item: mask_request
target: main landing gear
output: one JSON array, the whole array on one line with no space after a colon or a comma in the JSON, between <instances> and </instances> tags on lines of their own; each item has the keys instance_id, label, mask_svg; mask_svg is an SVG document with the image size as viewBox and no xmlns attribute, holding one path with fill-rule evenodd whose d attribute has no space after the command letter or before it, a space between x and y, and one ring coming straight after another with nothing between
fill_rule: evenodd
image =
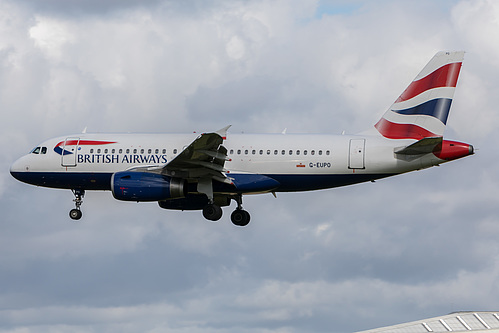
<instances>
[{"instance_id":1,"label":"main landing gear","mask_svg":"<svg viewBox=\"0 0 499 333\"><path fill-rule=\"evenodd\" d=\"M218 221L222 216L223 212L221 207L215 204L212 203L207 205L203 208L203 215L207 220L214 221Z\"/></svg>"},{"instance_id":2,"label":"main landing gear","mask_svg":"<svg viewBox=\"0 0 499 333\"><path fill-rule=\"evenodd\" d=\"M231 215L231 220L234 225L239 226L247 226L250 221L250 214L242 208L242 195L240 194L233 198L237 203L237 208L233 212Z\"/></svg>"},{"instance_id":3,"label":"main landing gear","mask_svg":"<svg viewBox=\"0 0 499 333\"><path fill-rule=\"evenodd\" d=\"M237 203L237 207L231 215L231 220L234 225L239 226L246 226L250 221L250 214L242 208L242 195L238 195L233 198ZM203 215L207 220L214 221L218 221L222 216L222 211L221 207L213 203L210 203L203 208Z\"/></svg>"},{"instance_id":4,"label":"main landing gear","mask_svg":"<svg viewBox=\"0 0 499 333\"><path fill-rule=\"evenodd\" d=\"M82 217L82 213L80 209L81 203L82 205L83 200L82 200L86 192L82 189L74 189L72 191L75 196L74 203L75 201L75 209L73 209L69 212L69 216L74 220L78 220Z\"/></svg>"},{"instance_id":5,"label":"main landing gear","mask_svg":"<svg viewBox=\"0 0 499 333\"><path fill-rule=\"evenodd\" d=\"M231 213L231 220L234 225L239 226L246 226L250 221L250 214L246 211L242 209L238 208Z\"/></svg>"}]
</instances>

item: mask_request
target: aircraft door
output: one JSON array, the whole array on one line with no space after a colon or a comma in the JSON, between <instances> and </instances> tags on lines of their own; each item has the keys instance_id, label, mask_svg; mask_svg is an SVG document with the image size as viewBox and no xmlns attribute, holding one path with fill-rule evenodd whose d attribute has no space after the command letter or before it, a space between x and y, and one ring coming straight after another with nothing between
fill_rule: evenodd
<instances>
[{"instance_id":1,"label":"aircraft door","mask_svg":"<svg viewBox=\"0 0 499 333\"><path fill-rule=\"evenodd\" d=\"M364 169L365 167L365 151L364 153L365 147L365 139L351 139L350 141L349 156L349 168L352 169Z\"/></svg>"},{"instance_id":2,"label":"aircraft door","mask_svg":"<svg viewBox=\"0 0 499 333\"><path fill-rule=\"evenodd\" d=\"M78 149L80 138L75 137L71 137L66 139L62 148L61 161L62 166L67 167L75 167L77 164L77 159Z\"/></svg>"}]
</instances>

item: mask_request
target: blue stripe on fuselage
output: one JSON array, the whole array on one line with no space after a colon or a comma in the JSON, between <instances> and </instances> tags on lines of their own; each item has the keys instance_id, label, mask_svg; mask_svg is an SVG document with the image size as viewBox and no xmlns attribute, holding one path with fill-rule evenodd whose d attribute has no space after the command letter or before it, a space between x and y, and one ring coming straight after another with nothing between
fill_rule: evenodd
<instances>
[{"instance_id":1,"label":"blue stripe on fuselage","mask_svg":"<svg viewBox=\"0 0 499 333\"><path fill-rule=\"evenodd\" d=\"M101 190L111 190L111 185L110 187L112 173L86 173L66 172L62 173L58 172L11 172L13 177L23 182L34 185L53 188L70 189Z\"/></svg>"},{"instance_id":2,"label":"blue stripe on fuselage","mask_svg":"<svg viewBox=\"0 0 499 333\"><path fill-rule=\"evenodd\" d=\"M282 185L275 192L286 192L307 191L332 188L355 184L393 176L395 174L344 174L322 175L317 174L301 175L271 174L267 176L276 180Z\"/></svg>"},{"instance_id":3,"label":"blue stripe on fuselage","mask_svg":"<svg viewBox=\"0 0 499 333\"><path fill-rule=\"evenodd\" d=\"M236 192L243 193L270 190L277 192L282 192L305 191L331 188L365 182L391 176L394 174L345 174L327 175L311 174L307 175L285 174L269 174L267 175L257 175L260 177L265 177L266 184L278 185L275 183L269 182L268 177L274 180L280 184L274 188L264 186L260 187L255 184L251 186L247 186L239 191L231 185L215 182L214 187L214 192ZM34 185L53 188L72 189L99 190L111 190L111 178L114 173L88 173L66 172L11 172L13 177L23 182ZM240 177L247 178L249 174L230 174L230 177Z\"/></svg>"}]
</instances>

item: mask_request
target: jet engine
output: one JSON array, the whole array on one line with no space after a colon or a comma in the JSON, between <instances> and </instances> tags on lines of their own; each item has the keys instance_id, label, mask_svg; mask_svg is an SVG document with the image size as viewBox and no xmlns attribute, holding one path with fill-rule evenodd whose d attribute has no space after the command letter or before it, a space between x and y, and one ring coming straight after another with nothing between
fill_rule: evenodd
<instances>
[{"instance_id":1,"label":"jet engine","mask_svg":"<svg viewBox=\"0 0 499 333\"><path fill-rule=\"evenodd\" d=\"M185 197L187 188L185 179L175 178L155 173L132 171L123 171L114 173L111 179L111 187L114 198L125 201L159 201L174 198L181 198Z\"/></svg>"}]
</instances>

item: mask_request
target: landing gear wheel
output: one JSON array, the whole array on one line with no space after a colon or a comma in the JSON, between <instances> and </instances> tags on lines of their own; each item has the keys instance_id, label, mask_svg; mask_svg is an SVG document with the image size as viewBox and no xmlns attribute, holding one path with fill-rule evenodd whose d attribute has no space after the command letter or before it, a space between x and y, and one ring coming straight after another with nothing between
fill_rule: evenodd
<instances>
[{"instance_id":1,"label":"landing gear wheel","mask_svg":"<svg viewBox=\"0 0 499 333\"><path fill-rule=\"evenodd\" d=\"M217 205L213 204L207 204L203 209L203 215L207 220L214 221L218 221L222 216L223 212L221 208Z\"/></svg>"},{"instance_id":2,"label":"landing gear wheel","mask_svg":"<svg viewBox=\"0 0 499 333\"><path fill-rule=\"evenodd\" d=\"M231 215L231 220L234 225L239 226L247 226L250 221L250 214L246 211L242 209L236 209Z\"/></svg>"},{"instance_id":3,"label":"landing gear wheel","mask_svg":"<svg viewBox=\"0 0 499 333\"><path fill-rule=\"evenodd\" d=\"M79 220L82 216L82 212L78 209L73 209L69 212L69 217L70 215L71 219L75 220Z\"/></svg>"},{"instance_id":4,"label":"landing gear wheel","mask_svg":"<svg viewBox=\"0 0 499 333\"><path fill-rule=\"evenodd\" d=\"M82 213L80 209L81 204L82 205L84 194L85 196L85 191L82 189L73 189L72 191L75 197L74 202L75 202L75 206L76 208L71 210L69 213L70 218L74 220L78 220L82 217Z\"/></svg>"}]
</instances>

